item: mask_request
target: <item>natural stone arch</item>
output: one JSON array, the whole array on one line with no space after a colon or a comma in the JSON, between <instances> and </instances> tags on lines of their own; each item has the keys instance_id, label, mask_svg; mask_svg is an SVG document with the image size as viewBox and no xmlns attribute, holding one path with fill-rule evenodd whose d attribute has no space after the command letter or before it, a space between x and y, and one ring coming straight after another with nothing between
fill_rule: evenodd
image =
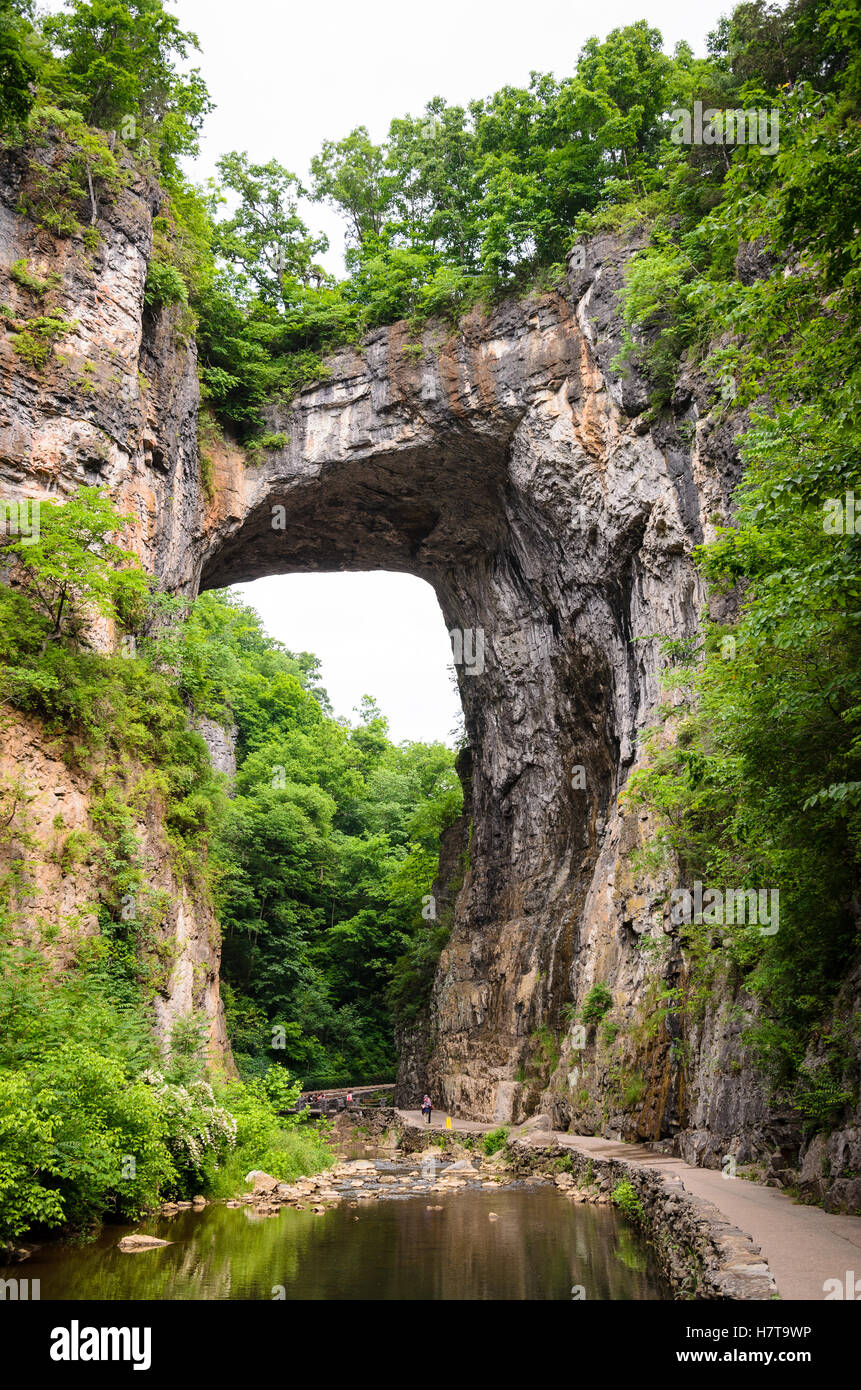
<instances>
[{"instance_id":1,"label":"natural stone arch","mask_svg":"<svg viewBox=\"0 0 861 1390\"><path fill-rule=\"evenodd\" d=\"M583 910L614 801L635 755L636 732L655 704L657 643L637 643L655 631L677 636L695 629L701 596L688 556L704 520L688 454L676 459L639 426L619 383L599 365L602 350L583 308L602 267L593 260L578 322L571 299L553 294L468 318L451 335L429 327L417 352L402 325L376 333L362 348L335 356L328 381L267 412L269 428L290 438L258 467L248 468L239 450L216 451L214 501L208 509L199 558L201 587L230 584L280 572L382 569L410 572L433 584L448 628L484 631L484 671L458 673L473 766L470 869L458 899L454 931L442 958L431 1007L432 1056L427 1081L441 1102L463 1113L508 1120L538 1102L538 1092L516 1078L530 1058L530 1037L542 1022L559 1023L576 968L583 973Z\"/></svg>"},{"instance_id":2,"label":"natural stone arch","mask_svg":"<svg viewBox=\"0 0 861 1390\"><path fill-rule=\"evenodd\" d=\"M517 1118L541 1107L557 1122L650 1139L683 1129L687 1154L720 1156L740 1132L771 1151L766 1102L733 1023L715 1006L687 1030L684 1084L669 1020L658 1036L628 1028L624 1057L646 1083L637 1105L615 1105L606 1075L593 1065L588 1077L568 1035L554 1075L530 1066L530 1036L544 1020L556 1025L596 979L609 983L622 1024L635 1024L648 986L677 982L684 963L664 905L670 884L631 869L631 852L642 840L639 815L618 811L615 795L636 761L639 732L653 719L660 654L652 633L678 638L695 633L703 597L691 559L692 548L724 517L740 469L733 439L739 423L722 408L712 417L708 382L682 374L663 418L646 423L647 392L635 375L621 377L611 364L619 343L618 291L626 258L642 241L595 237L557 292L471 315L457 327L429 326L418 347L401 324L374 334L360 349L333 356L329 380L268 412L270 429L290 435L290 445L249 467L238 449L211 446L215 487L209 501L202 481L195 351L177 309L146 310L144 288L161 190L136 170L100 211L98 246L84 257L74 240L52 237L20 214L21 160L12 156L0 166L0 246L10 304L19 292L7 270L24 257L39 276L58 275L63 316L75 325L44 372L23 363L0 334L0 483L7 497L65 495L80 483L101 484L131 520L127 533L146 568L175 593L295 569L385 567L413 572L433 583L449 627L486 628L486 670L460 682L474 761L470 866L435 984L430 1013L431 1061L420 1038L404 1051L404 1090L429 1085L436 1102L476 1117ZM162 826L155 811L141 830L172 906L161 930L177 960L159 1002L162 1030L192 1007L207 1012L215 1052L226 1047L219 997L217 929L211 908L172 878ZM655 966L634 944L645 929L669 943ZM86 893L56 872L40 900ZM273 534L271 507L287 509L288 530ZM44 797L43 839L50 839L51 797ZM585 1085L590 1105L578 1111L577 1091ZM38 728L20 731L35 747Z\"/></svg>"}]
</instances>

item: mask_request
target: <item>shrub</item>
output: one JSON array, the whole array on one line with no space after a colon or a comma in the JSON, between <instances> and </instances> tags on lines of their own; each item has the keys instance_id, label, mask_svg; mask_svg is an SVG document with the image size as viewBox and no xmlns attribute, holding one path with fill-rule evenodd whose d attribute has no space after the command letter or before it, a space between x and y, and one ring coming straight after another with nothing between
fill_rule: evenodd
<instances>
[{"instance_id":1,"label":"shrub","mask_svg":"<svg viewBox=\"0 0 861 1390\"><path fill-rule=\"evenodd\" d=\"M55 1225L62 1219L63 1209L60 1194L43 1185L43 1179L51 1177L55 1172L52 1120L37 1111L26 1076L0 1070L0 1238L17 1237L35 1224Z\"/></svg>"},{"instance_id":2,"label":"shrub","mask_svg":"<svg viewBox=\"0 0 861 1390\"><path fill-rule=\"evenodd\" d=\"M38 315L25 321L24 326L12 334L13 349L19 358L30 365L40 369L46 364L52 353L55 340L71 332L77 325L75 321L66 321L59 312L43 315Z\"/></svg>"},{"instance_id":3,"label":"shrub","mask_svg":"<svg viewBox=\"0 0 861 1390\"><path fill-rule=\"evenodd\" d=\"M841 1084L834 1061L830 1060L816 1065L802 1064L794 1085L791 1098L791 1106L805 1117L805 1128L808 1133L829 1129L837 1122L840 1112L852 1099L852 1093Z\"/></svg>"},{"instance_id":4,"label":"shrub","mask_svg":"<svg viewBox=\"0 0 861 1390\"><path fill-rule=\"evenodd\" d=\"M504 1148L507 1142L509 1131L509 1126L503 1125L485 1134L483 1138L482 1145L485 1154L491 1156Z\"/></svg>"},{"instance_id":5,"label":"shrub","mask_svg":"<svg viewBox=\"0 0 861 1390\"><path fill-rule=\"evenodd\" d=\"M326 1126L310 1124L299 1115L284 1118L277 1112L298 1097L301 1085L290 1081L284 1068L274 1066L261 1078L254 1078L243 1083L231 1082L219 1090L219 1098L235 1118L236 1126L235 1146L228 1162L210 1176L209 1190L216 1195L230 1195L242 1186L248 1171L259 1168L284 1181L292 1181L306 1173L328 1168L334 1161L334 1156L325 1143Z\"/></svg>"},{"instance_id":6,"label":"shrub","mask_svg":"<svg viewBox=\"0 0 861 1390\"><path fill-rule=\"evenodd\" d=\"M85 1229L109 1211L134 1220L177 1179L169 1145L169 1118L144 1080L130 1078L122 1062L81 1041L70 1041L51 1053L33 1072L35 1102L38 1112L52 1123L55 1147L54 1172L66 1224Z\"/></svg>"},{"instance_id":7,"label":"shrub","mask_svg":"<svg viewBox=\"0 0 861 1390\"><path fill-rule=\"evenodd\" d=\"M613 1000L612 993L604 983L595 983L588 991L584 999L580 1014L581 1020L586 1026L596 1025L613 1006Z\"/></svg>"},{"instance_id":8,"label":"shrub","mask_svg":"<svg viewBox=\"0 0 861 1390\"><path fill-rule=\"evenodd\" d=\"M149 263L144 290L144 303L151 309L157 309L175 303L188 304L188 290L181 273L172 265L154 257Z\"/></svg>"},{"instance_id":9,"label":"shrub","mask_svg":"<svg viewBox=\"0 0 861 1390\"><path fill-rule=\"evenodd\" d=\"M26 258L20 258L13 263L9 270L9 276L20 287L40 298L57 286L60 281L60 276L53 271L46 280L41 280L30 271Z\"/></svg>"},{"instance_id":10,"label":"shrub","mask_svg":"<svg viewBox=\"0 0 861 1390\"><path fill-rule=\"evenodd\" d=\"M267 1077L248 1086L235 1082L216 1087L206 1079L197 1049L198 1021L186 1019L172 1031L172 1059L166 1071L155 1069L150 1015L134 982L124 981L120 1003L112 1000L116 978L104 969L108 943L98 937L84 942L61 978L53 976L41 952L20 946L0 948L0 1239L19 1236L34 1226L92 1230L106 1214L132 1220L167 1197L188 1197L201 1190L229 1196L239 1189L248 1169L264 1167L285 1180L326 1166L332 1161L323 1130L293 1116L284 1121L275 1110L294 1101L299 1089L283 1068L273 1067Z\"/></svg>"},{"instance_id":11,"label":"shrub","mask_svg":"<svg viewBox=\"0 0 861 1390\"><path fill-rule=\"evenodd\" d=\"M645 1220L645 1213L641 1201L631 1183L627 1180L621 1180L612 1192L612 1201L625 1215L634 1220L641 1221Z\"/></svg>"}]
</instances>

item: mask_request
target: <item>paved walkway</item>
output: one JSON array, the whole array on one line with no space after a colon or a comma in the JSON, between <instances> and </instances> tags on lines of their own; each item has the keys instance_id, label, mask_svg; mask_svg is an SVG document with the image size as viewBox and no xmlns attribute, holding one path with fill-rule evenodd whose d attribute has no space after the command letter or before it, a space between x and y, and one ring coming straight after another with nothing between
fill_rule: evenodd
<instances>
[{"instance_id":1,"label":"paved walkway","mask_svg":"<svg viewBox=\"0 0 861 1390\"><path fill-rule=\"evenodd\" d=\"M739 1178L727 1179L718 1170L695 1167L678 1158L657 1153L645 1146L554 1131L550 1137L561 1145L602 1158L617 1158L642 1164L681 1181L690 1194L713 1203L731 1223L752 1237L767 1259L782 1299L824 1300L824 1282L829 1279L844 1281L847 1271L854 1271L854 1278L861 1278L861 1217L826 1213L821 1208L797 1204L784 1192ZM452 1129L481 1134L496 1126L452 1118ZM399 1115L411 1124L424 1123L420 1111L398 1111ZM437 1111L431 1118L434 1129L445 1124L445 1113Z\"/></svg>"},{"instance_id":2,"label":"paved walkway","mask_svg":"<svg viewBox=\"0 0 861 1390\"><path fill-rule=\"evenodd\" d=\"M412 1125L423 1125L427 1128L438 1129L446 1126L447 1112L436 1110L432 1111L430 1127L420 1110L403 1110L399 1109L395 1112L402 1120ZM462 1120L451 1116L451 1127L455 1130L468 1133L485 1133L497 1127L491 1124Z\"/></svg>"}]
</instances>

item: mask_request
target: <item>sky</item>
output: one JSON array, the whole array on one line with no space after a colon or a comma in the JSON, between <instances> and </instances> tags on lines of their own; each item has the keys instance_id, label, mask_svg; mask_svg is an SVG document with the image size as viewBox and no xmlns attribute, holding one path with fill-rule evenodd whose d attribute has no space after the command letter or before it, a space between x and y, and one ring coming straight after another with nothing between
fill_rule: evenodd
<instances>
[{"instance_id":1,"label":"sky","mask_svg":"<svg viewBox=\"0 0 861 1390\"><path fill-rule=\"evenodd\" d=\"M299 574L273 577L235 586L235 591L258 611L268 632L296 651L311 651L322 660L322 680L336 713L354 719L353 711L365 693L374 696L390 723L390 737L396 742L407 740L453 743L452 734L461 712L453 680L452 652L442 615L431 585L414 576L376 571L368 573Z\"/></svg>"},{"instance_id":2,"label":"sky","mask_svg":"<svg viewBox=\"0 0 861 1390\"><path fill-rule=\"evenodd\" d=\"M228 150L247 151L254 163L274 158L301 178L325 139L339 139L360 124L381 141L392 117L419 113L434 95L462 105L508 84L524 85L533 71L569 74L586 39L645 17L662 32L668 50L682 38L703 54L706 34L733 4L695 5L689 0L606 0L599 6L579 0L546 0L533 7L509 0L326 0L325 5L254 0L173 0L172 7L183 27L197 33L202 51L197 60L217 108L207 119L199 158L187 171L201 182L214 174L217 157ZM452 655L434 592L422 581L403 574L273 576L242 587L243 597L258 609L270 633L293 650L311 650L323 661L323 679L337 714L349 717L364 693L373 694L390 720L393 739L448 740L459 710L447 667ZM308 226L330 238L331 250L321 260L337 274L343 254L343 226L335 212L311 203L301 209Z\"/></svg>"}]
</instances>

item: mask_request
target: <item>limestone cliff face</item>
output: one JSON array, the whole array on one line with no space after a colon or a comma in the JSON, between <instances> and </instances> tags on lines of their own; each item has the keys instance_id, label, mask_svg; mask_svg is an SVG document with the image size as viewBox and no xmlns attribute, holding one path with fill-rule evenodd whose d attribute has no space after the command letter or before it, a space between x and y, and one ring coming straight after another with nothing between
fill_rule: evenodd
<instances>
[{"instance_id":1,"label":"limestone cliff face","mask_svg":"<svg viewBox=\"0 0 861 1390\"><path fill-rule=\"evenodd\" d=\"M18 212L32 172L24 153L0 156L0 301L10 310L0 333L0 500L64 495L80 484L103 485L133 519L128 538L153 571L169 573L178 568L204 524L196 434L199 394L193 346L177 332L176 314L147 315L142 299L152 243L152 219L162 199L157 186L128 169L128 183L115 201L103 200L95 249L89 251L81 239L55 237ZM36 941L60 932L50 952L62 964L77 933L95 934L100 893L91 779L37 721L3 709L0 787L14 814L0 845L0 876L12 870L19 882L12 905L16 919ZM149 944L159 1033L166 1036L174 1019L194 1008L208 1016L213 1053L229 1059L219 988L219 928L211 905L195 886L178 877L173 867L159 802L152 798L134 824L150 892L168 904ZM32 366L16 354L9 323L20 325L51 308L73 327L59 339L47 363ZM36 295L9 272L20 262L36 281L55 283L48 296Z\"/></svg>"},{"instance_id":2,"label":"limestone cliff face","mask_svg":"<svg viewBox=\"0 0 861 1390\"><path fill-rule=\"evenodd\" d=\"M48 734L38 720L3 710L0 752L0 800L4 833L0 839L0 877L11 877L10 916L16 930L34 946L41 946L59 968L67 962L82 938L99 934L98 911L106 876L100 858L93 778L65 758L62 740ZM155 798L138 813L132 825L145 871L145 900L158 905L157 924L144 932L141 964L153 987L155 1023L159 1037L168 1038L174 1020L196 1010L208 1019L212 1055L231 1063L219 991L220 930L211 906L197 887L176 875L165 830L163 804ZM128 768L129 790L142 769Z\"/></svg>"},{"instance_id":3,"label":"limestone cliff face","mask_svg":"<svg viewBox=\"0 0 861 1390\"><path fill-rule=\"evenodd\" d=\"M620 379L610 364L618 345L616 296L632 245L605 239L591 245L585 271L573 273L564 291L467 317L453 334L433 325L413 344L400 324L333 358L331 379L270 414L269 425L290 442L250 470L237 450L215 451L215 494L199 549L174 583L218 585L276 572L387 567L416 573L434 585L448 628L464 634L465 660L458 670L472 757L470 866L455 908L452 935L440 963L426 1028L401 1039L404 1098L429 1085L438 1103L482 1119L521 1119L539 1107L551 1109L557 1124L659 1138L704 1131L713 1162L763 1123L764 1101L738 1052L738 1027L711 1021L692 1057L668 1018L648 1037L649 1002L681 979L684 969L668 920L669 882L639 881L629 866L648 826L618 808L617 798L636 762L642 730L655 719L661 664L659 638L694 635L706 600L690 557L726 517L738 467L729 426L715 427L693 384L679 387L676 415L651 429L642 419L648 395L637 379ZM555 1058L552 1040L596 980L611 985L621 1026L619 1045L605 1058L599 1044ZM724 1066L734 1105L703 1113L699 1098L715 1095L711 1066ZM773 1144L758 1134L739 1161ZM637 945L646 934L659 949L650 954Z\"/></svg>"},{"instance_id":4,"label":"limestone cliff face","mask_svg":"<svg viewBox=\"0 0 861 1390\"><path fill-rule=\"evenodd\" d=\"M289 440L253 466L230 444L212 444L212 499L203 495L196 444L197 386L193 351L170 314L147 317L141 299L157 189L134 182L102 216L102 246L89 263L80 248L40 235L14 212L16 169L1 170L0 249L4 266L25 254L39 273L60 270L64 312L79 323L48 372L28 372L0 342L4 395L0 425L0 474L7 489L67 492L77 480L103 482L134 516L134 544L148 567L173 589L187 593L277 572L384 568L413 573L433 584L448 627L462 634L466 660L457 668L472 758L468 863L425 1023L404 1048L403 1094L429 1086L436 1102L477 1118L515 1121L541 1107L561 1126L655 1139L676 1137L684 1154L717 1164L728 1153L782 1167L800 1135L787 1117L771 1113L740 1042L748 1003L727 985L686 1029L660 1000L686 982L686 966L668 913L669 880L635 868L650 824L617 800L641 754L643 730L655 721L662 661L659 639L696 635L706 600L691 554L727 517L740 469L733 441L740 422L716 415L701 383L681 380L668 416L649 424L644 384L613 369L619 334L617 294L634 241L597 237L560 290L468 316L454 330L431 323L416 342L400 323L331 358L329 378L269 412L269 427ZM570 1020L596 981L612 990L618 1037L593 1036L578 1049ZM833 1161L848 1168L852 1142ZM86 363L94 391L79 390Z\"/></svg>"}]
</instances>

